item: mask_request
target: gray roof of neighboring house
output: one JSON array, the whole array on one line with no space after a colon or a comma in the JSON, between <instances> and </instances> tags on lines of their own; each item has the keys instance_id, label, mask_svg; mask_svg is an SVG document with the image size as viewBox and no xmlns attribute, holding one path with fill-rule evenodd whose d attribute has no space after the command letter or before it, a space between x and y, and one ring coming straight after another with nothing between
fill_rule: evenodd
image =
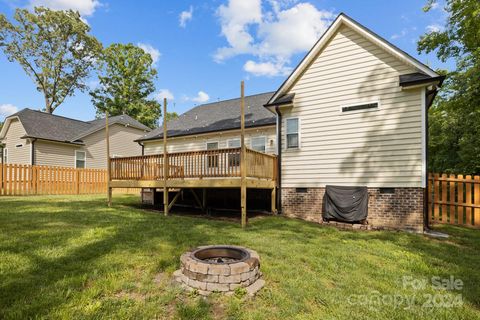
<instances>
[{"instance_id":1,"label":"gray roof of neighboring house","mask_svg":"<svg viewBox=\"0 0 480 320\"><path fill-rule=\"evenodd\" d=\"M86 136L105 127L105 119L98 119L90 121L82 121L34 110L26 108L8 117L9 118L18 117L26 132L26 137L55 141L70 143L81 143L80 139ZM114 116L109 118L109 125L117 123L134 127L143 130L149 131L150 129L136 120L126 115Z\"/></svg>"},{"instance_id":2,"label":"gray roof of neighboring house","mask_svg":"<svg viewBox=\"0 0 480 320\"><path fill-rule=\"evenodd\" d=\"M431 82L434 81L440 81L440 86L443 81L446 77L441 75L436 77L432 77L421 72L417 72L408 74L400 75L399 78L399 82L401 86L409 86L414 85Z\"/></svg>"},{"instance_id":3,"label":"gray roof of neighboring house","mask_svg":"<svg viewBox=\"0 0 480 320\"><path fill-rule=\"evenodd\" d=\"M236 129L240 129L240 98L239 98L200 105L184 113L177 118L167 122L167 136L171 137L197 134ZM268 92L245 97L245 128L270 125L276 124L276 116L265 108L263 106L270 98L274 92ZM137 141L153 140L163 138L163 128L161 127L152 131Z\"/></svg>"}]
</instances>

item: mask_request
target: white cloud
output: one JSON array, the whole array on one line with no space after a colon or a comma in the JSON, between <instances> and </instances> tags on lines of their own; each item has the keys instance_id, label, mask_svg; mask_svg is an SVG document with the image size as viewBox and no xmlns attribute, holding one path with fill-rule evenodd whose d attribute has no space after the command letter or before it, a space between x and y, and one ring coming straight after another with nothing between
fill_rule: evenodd
<instances>
[{"instance_id":1,"label":"white cloud","mask_svg":"<svg viewBox=\"0 0 480 320\"><path fill-rule=\"evenodd\" d=\"M208 94L207 93L203 91L199 91L196 97L188 98L190 97L185 97L184 100L189 101L191 101L199 103L203 103L207 102L210 98Z\"/></svg>"},{"instance_id":2,"label":"white cloud","mask_svg":"<svg viewBox=\"0 0 480 320\"><path fill-rule=\"evenodd\" d=\"M138 47L139 47L147 53L151 55L152 59L152 65L154 65L155 66L161 56L161 54L158 49L154 48L152 45L148 44L141 43L137 43Z\"/></svg>"},{"instance_id":3,"label":"white cloud","mask_svg":"<svg viewBox=\"0 0 480 320\"><path fill-rule=\"evenodd\" d=\"M163 102L164 97L165 98L170 101L173 100L174 100L174 96L172 92L170 90L166 89L160 89L158 93L155 94L155 99L158 101Z\"/></svg>"},{"instance_id":4,"label":"white cloud","mask_svg":"<svg viewBox=\"0 0 480 320\"><path fill-rule=\"evenodd\" d=\"M433 25L428 25L426 28L426 29L428 33L435 32L439 32L443 30L443 26L436 24L431 24Z\"/></svg>"},{"instance_id":5,"label":"white cloud","mask_svg":"<svg viewBox=\"0 0 480 320\"><path fill-rule=\"evenodd\" d=\"M47 7L54 10L66 10L70 9L78 11L82 16L88 16L92 15L95 11L101 4L99 1L95 0L30 0L29 5L31 7L42 6Z\"/></svg>"},{"instance_id":6,"label":"white cloud","mask_svg":"<svg viewBox=\"0 0 480 320\"><path fill-rule=\"evenodd\" d=\"M18 110L19 109L15 106L11 104L0 104L0 116L6 117L11 115L17 112Z\"/></svg>"},{"instance_id":7,"label":"white cloud","mask_svg":"<svg viewBox=\"0 0 480 320\"><path fill-rule=\"evenodd\" d=\"M404 29L402 29L400 33L394 34L389 38L393 40L401 38L407 35L408 31L405 27Z\"/></svg>"},{"instance_id":8,"label":"white cloud","mask_svg":"<svg viewBox=\"0 0 480 320\"><path fill-rule=\"evenodd\" d=\"M182 11L179 16L179 23L182 28L185 28L187 23L187 22L191 20L193 16L193 6L190 6L188 11Z\"/></svg>"},{"instance_id":9,"label":"white cloud","mask_svg":"<svg viewBox=\"0 0 480 320\"><path fill-rule=\"evenodd\" d=\"M284 75L286 70L290 70L288 65L292 56L309 50L327 28L333 17L333 12L318 9L313 5L307 2L298 3L294 0L286 0L280 1L270 0L262 5L261 0L229 0L228 5L221 5L217 11L222 28L221 34L227 39L228 46L220 48L216 51L214 58L218 63L236 55L247 54L256 57L259 61L250 60L245 63L244 70L255 75L263 75L267 76Z\"/></svg>"},{"instance_id":10,"label":"white cloud","mask_svg":"<svg viewBox=\"0 0 480 320\"><path fill-rule=\"evenodd\" d=\"M252 74L256 76L267 76L269 77L281 75L287 75L291 72L291 68L285 66L281 64L275 64L271 62L256 62L249 59L244 65L243 69L247 72Z\"/></svg>"},{"instance_id":11,"label":"white cloud","mask_svg":"<svg viewBox=\"0 0 480 320\"><path fill-rule=\"evenodd\" d=\"M435 10L439 8L439 3L437 2L433 2L431 5L431 10Z\"/></svg>"}]
</instances>

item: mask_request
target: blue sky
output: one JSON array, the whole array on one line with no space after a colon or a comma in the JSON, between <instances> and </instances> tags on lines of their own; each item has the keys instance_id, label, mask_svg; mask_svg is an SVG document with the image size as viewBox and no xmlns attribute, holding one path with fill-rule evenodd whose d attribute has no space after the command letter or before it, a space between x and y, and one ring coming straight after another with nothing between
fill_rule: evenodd
<instances>
[{"instance_id":1,"label":"blue sky","mask_svg":"<svg viewBox=\"0 0 480 320\"><path fill-rule=\"evenodd\" d=\"M433 55L417 55L416 42L420 36L429 30L441 28L444 24L446 16L441 4L431 12L425 13L421 10L427 0L379 1L275 0L150 1L66 0L0 0L0 12L11 19L15 8L43 5L56 9L74 8L80 12L91 27L91 33L106 46L114 42L140 44L155 57L158 73L156 97L174 96L169 106L170 110L181 114L195 105L239 96L239 80L245 80L247 94L276 90L336 15L343 12L433 68L452 69L452 64L443 64ZM35 88L34 83L17 63L8 61L0 51L0 121L9 113L23 108L42 109L43 97ZM68 98L54 113L83 120L93 119L96 114L88 93L76 92L74 96ZM95 86L95 78L93 74L88 84Z\"/></svg>"}]
</instances>

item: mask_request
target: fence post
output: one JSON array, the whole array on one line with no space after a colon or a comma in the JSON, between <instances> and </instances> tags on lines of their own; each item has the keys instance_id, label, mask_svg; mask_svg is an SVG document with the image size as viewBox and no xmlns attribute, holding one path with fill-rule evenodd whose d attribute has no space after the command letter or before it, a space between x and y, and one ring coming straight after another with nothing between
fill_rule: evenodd
<instances>
[{"instance_id":1,"label":"fence post","mask_svg":"<svg viewBox=\"0 0 480 320\"><path fill-rule=\"evenodd\" d=\"M480 176L475 176L474 179L474 202L476 206L480 206ZM474 220L472 224L476 226L480 226L480 208L475 206L474 211Z\"/></svg>"}]
</instances>

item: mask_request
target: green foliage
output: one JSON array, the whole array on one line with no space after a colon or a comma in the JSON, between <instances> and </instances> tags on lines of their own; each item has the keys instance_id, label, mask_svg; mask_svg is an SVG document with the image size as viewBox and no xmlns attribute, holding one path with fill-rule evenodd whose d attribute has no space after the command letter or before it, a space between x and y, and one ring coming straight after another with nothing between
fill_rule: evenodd
<instances>
[{"instance_id":1,"label":"green foliage","mask_svg":"<svg viewBox=\"0 0 480 320\"><path fill-rule=\"evenodd\" d=\"M456 61L456 70L448 74L447 78L435 103L429 111L429 137L430 171L470 174L480 174L480 146L479 142L480 132L480 10L480 0L447 0L445 8L448 15L446 26L443 30L435 31L423 35L418 43L418 52L434 52L441 61L452 59ZM428 11L437 0L430 0L424 10Z\"/></svg>"},{"instance_id":2,"label":"green foliage","mask_svg":"<svg viewBox=\"0 0 480 320\"><path fill-rule=\"evenodd\" d=\"M73 95L76 89L83 91L86 89L85 80L89 73L101 48L101 44L92 36L88 34L90 27L82 21L79 13L71 10L65 11L56 11L41 7L34 9L33 13L25 9L17 9L14 16L16 25L8 21L4 15L0 14L0 45L10 62L17 61L29 76L34 80L38 91L44 94L46 112L51 113L62 104L66 97Z\"/></svg>"},{"instance_id":3,"label":"green foliage","mask_svg":"<svg viewBox=\"0 0 480 320\"><path fill-rule=\"evenodd\" d=\"M103 51L99 64L99 87L90 92L91 98L93 103L97 109L97 115L103 115L107 110L111 116L126 114L136 119L146 125L152 128L156 126L157 122L161 115L160 103L148 97L155 91L154 80L158 72L152 66L152 60L151 56L140 48L131 44L112 44Z\"/></svg>"},{"instance_id":4,"label":"green foliage","mask_svg":"<svg viewBox=\"0 0 480 320\"><path fill-rule=\"evenodd\" d=\"M175 112L167 112L166 119L167 122L175 119L179 117L179 115Z\"/></svg>"}]
</instances>

